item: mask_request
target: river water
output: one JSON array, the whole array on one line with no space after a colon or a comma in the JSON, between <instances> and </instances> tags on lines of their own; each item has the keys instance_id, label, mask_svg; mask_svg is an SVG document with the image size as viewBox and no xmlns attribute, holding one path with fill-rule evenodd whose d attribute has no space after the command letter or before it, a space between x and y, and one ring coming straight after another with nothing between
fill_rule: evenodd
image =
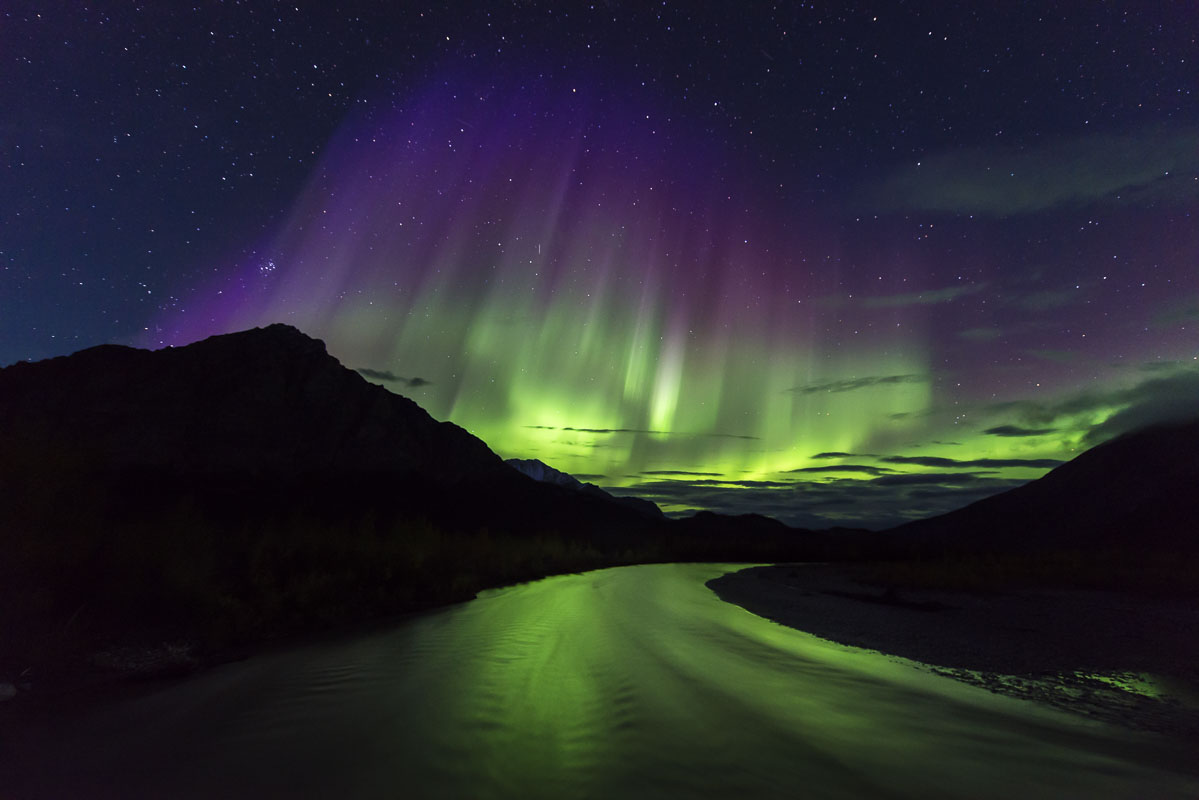
<instances>
[{"instance_id":1,"label":"river water","mask_svg":"<svg viewBox=\"0 0 1199 800\"><path fill-rule=\"evenodd\" d=\"M91 798L511 798L544 797L1068 798L1199 797L1199 774L1188 770L1181 746L995 695L882 655L835 645L762 619L717 598L703 583L733 566L669 564L618 568L558 577L486 593L475 601L411 618L388 630L266 654L104 703L64 719L54 719L0 753L0 797Z\"/></svg>"}]
</instances>

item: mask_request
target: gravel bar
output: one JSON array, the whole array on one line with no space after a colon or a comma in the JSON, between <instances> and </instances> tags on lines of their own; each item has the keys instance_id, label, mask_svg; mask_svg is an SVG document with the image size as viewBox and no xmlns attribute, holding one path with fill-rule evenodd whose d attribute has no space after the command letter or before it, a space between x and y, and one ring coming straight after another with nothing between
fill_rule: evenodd
<instances>
[{"instance_id":1,"label":"gravel bar","mask_svg":"<svg viewBox=\"0 0 1199 800\"><path fill-rule=\"evenodd\" d=\"M996 691L1131 728L1199 739L1199 610L1193 600L1151 598L1114 592L1070 590L1022 590L995 594L895 589L866 582L862 569L851 566L799 564L754 567L725 575L707 583L719 597L758 615L827 640L920 662L939 673Z\"/></svg>"}]
</instances>

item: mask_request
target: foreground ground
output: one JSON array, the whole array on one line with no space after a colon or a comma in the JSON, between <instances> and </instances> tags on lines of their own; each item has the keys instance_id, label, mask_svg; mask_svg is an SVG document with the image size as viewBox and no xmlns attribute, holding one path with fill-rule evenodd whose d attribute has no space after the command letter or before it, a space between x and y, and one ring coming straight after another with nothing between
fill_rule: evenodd
<instances>
[{"instance_id":1,"label":"foreground ground","mask_svg":"<svg viewBox=\"0 0 1199 800\"><path fill-rule=\"evenodd\" d=\"M933 671L1004 694L1128 727L1188 738L1199 737L1199 606L1185 599L1154 598L1114 592L1037 589L981 593L888 587L879 583L873 568L830 565L778 565L751 568L712 580L708 585L722 598L763 617L834 642L869 649L927 664Z\"/></svg>"},{"instance_id":2,"label":"foreground ground","mask_svg":"<svg viewBox=\"0 0 1199 800\"><path fill-rule=\"evenodd\" d=\"M409 617L387 628L267 652L178 680L156 682L89 704L70 704L14 724L0 708L0 790L6 800L41 798L374 798L418 797L521 798L887 798L1001 800L1137 798L1193 800L1199 793L1193 743L1104 724L988 692L881 654L843 646L770 622L716 596L705 585L737 565L665 564L608 569L557 577L483 593L477 600Z\"/></svg>"}]
</instances>

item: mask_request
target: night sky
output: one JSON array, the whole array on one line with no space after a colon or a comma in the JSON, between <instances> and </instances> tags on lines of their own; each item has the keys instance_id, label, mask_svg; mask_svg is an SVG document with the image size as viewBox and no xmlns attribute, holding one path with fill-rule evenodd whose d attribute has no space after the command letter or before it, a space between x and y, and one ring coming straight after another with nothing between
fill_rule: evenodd
<instances>
[{"instance_id":1,"label":"night sky","mask_svg":"<svg viewBox=\"0 0 1199 800\"><path fill-rule=\"evenodd\" d=\"M947 510L1026 481L1112 435L1150 422L1199 414L1199 19L1193 3L582 3L528 1L501 3L286 3L6 3L0 11L0 364L60 355L108 341L155 348L278 321L322 339L342 362L480 436L504 457L535 458L616 491L651 498L668 509L768 513L793 524L882 526Z\"/></svg>"}]
</instances>

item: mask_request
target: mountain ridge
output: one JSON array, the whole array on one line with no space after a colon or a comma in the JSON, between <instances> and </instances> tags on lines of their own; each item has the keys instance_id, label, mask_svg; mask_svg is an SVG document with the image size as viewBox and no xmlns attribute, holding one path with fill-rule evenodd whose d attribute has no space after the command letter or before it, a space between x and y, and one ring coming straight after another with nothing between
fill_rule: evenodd
<instances>
[{"instance_id":1,"label":"mountain ridge","mask_svg":"<svg viewBox=\"0 0 1199 800\"><path fill-rule=\"evenodd\" d=\"M447 480L500 472L502 463L480 440L455 425L434 420L412 400L390 392L341 367L320 342L290 326L276 325L212 337L181 347L151 351L105 344L43 362L20 362L0 370L0 419L20 417L23 430L7 430L7 441L24 439L32 446L88 447L90 457L103 460L105 469L170 467L197 471L237 468L284 472L305 469L431 469ZM63 383L73 384L74 393L63 392Z\"/></svg>"},{"instance_id":2,"label":"mountain ridge","mask_svg":"<svg viewBox=\"0 0 1199 800\"><path fill-rule=\"evenodd\" d=\"M512 458L505 461L511 467L534 480L562 487L569 490L591 495L631 509L650 517L660 518L665 515L656 504L643 498L614 495L593 483L581 481L572 475L552 467L537 459L526 459Z\"/></svg>"},{"instance_id":3,"label":"mountain ridge","mask_svg":"<svg viewBox=\"0 0 1199 800\"><path fill-rule=\"evenodd\" d=\"M939 516L911 522L885 531L903 544L927 548L1013 550L1110 548L1167 552L1173 549L1193 551L1199 548L1199 417L1191 421L1161 423L1124 434L1087 450L1038 479Z\"/></svg>"},{"instance_id":4,"label":"mountain ridge","mask_svg":"<svg viewBox=\"0 0 1199 800\"><path fill-rule=\"evenodd\" d=\"M807 559L824 555L824 538L784 526L737 532L744 524L733 518L711 519L702 534L614 497L537 482L513 469L476 437L452 423L436 421L413 401L372 383L328 354L324 344L287 325L272 325L153 352L108 344L42 362L22 362L0 369L0 622L0 675L86 671L90 655L116 645L183 640L204 652L470 598L481 589L567 572L651 561Z\"/></svg>"}]
</instances>

